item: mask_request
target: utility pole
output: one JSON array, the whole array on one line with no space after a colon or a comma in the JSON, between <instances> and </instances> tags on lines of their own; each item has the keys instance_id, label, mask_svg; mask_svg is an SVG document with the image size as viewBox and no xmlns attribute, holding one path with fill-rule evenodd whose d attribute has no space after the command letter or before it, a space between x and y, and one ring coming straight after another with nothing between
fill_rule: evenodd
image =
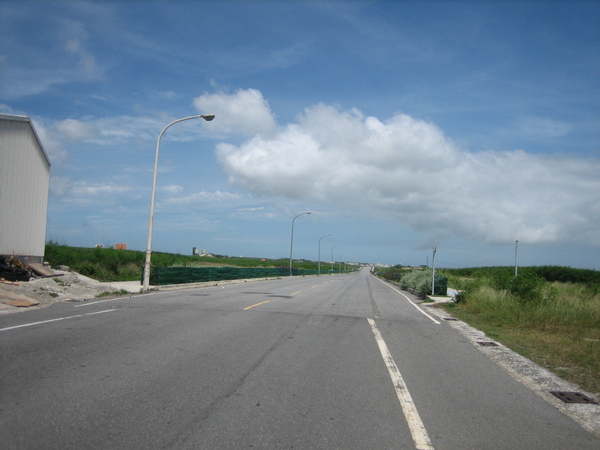
<instances>
[{"instance_id":1,"label":"utility pole","mask_svg":"<svg viewBox=\"0 0 600 450\"><path fill-rule=\"evenodd\" d=\"M436 247L433 247L433 255L432 266L433 270L432 279L432 291L431 295L435 295L435 261L436 251Z\"/></svg>"},{"instance_id":2,"label":"utility pole","mask_svg":"<svg viewBox=\"0 0 600 450\"><path fill-rule=\"evenodd\" d=\"M518 274L518 240L516 240L515 247L515 278Z\"/></svg>"}]
</instances>

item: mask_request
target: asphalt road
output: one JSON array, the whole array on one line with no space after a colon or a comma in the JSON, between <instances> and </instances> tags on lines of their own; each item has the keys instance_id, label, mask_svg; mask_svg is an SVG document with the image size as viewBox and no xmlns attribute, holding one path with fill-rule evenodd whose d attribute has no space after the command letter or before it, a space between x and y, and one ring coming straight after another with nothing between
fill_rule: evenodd
<instances>
[{"instance_id":1,"label":"asphalt road","mask_svg":"<svg viewBox=\"0 0 600 450\"><path fill-rule=\"evenodd\" d=\"M95 302L60 304L40 310L0 316L0 446L4 449L151 449L158 448L195 449L281 448L342 449L432 448L439 449L600 449L600 440L502 370L449 324L429 316L400 294L365 271L350 275L302 277L166 292Z\"/></svg>"}]
</instances>

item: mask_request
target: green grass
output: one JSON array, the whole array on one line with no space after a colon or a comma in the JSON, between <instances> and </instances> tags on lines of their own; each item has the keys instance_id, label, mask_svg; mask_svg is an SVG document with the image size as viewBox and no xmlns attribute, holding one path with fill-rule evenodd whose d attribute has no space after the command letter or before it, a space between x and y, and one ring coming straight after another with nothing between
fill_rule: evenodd
<instances>
[{"instance_id":1,"label":"green grass","mask_svg":"<svg viewBox=\"0 0 600 450\"><path fill-rule=\"evenodd\" d=\"M103 282L118 281L136 281L141 280L145 258L145 251L120 250L109 248L93 248L73 247L51 241L46 244L45 251L45 259L53 267L64 265L81 274ZM243 268L262 267L266 268L289 267L289 258L271 259L221 256L211 257L205 257L157 252L152 252L152 265L160 267L236 267ZM293 269L318 270L318 261L302 261L294 260ZM331 265L321 261L321 273L328 273ZM339 266L335 264L336 272Z\"/></svg>"},{"instance_id":2,"label":"green grass","mask_svg":"<svg viewBox=\"0 0 600 450\"><path fill-rule=\"evenodd\" d=\"M118 296L125 295L129 295L129 291L122 289L118 291L106 291L99 293L101 294L96 295L97 298L106 297Z\"/></svg>"},{"instance_id":3,"label":"green grass","mask_svg":"<svg viewBox=\"0 0 600 450\"><path fill-rule=\"evenodd\" d=\"M462 282L471 287L464 302L444 306L455 316L560 376L579 385L584 389L596 395L600 394L600 293L581 283L544 282L540 291L542 297L537 301L527 301L507 290L494 288L484 279L478 280L471 278Z\"/></svg>"}]
</instances>

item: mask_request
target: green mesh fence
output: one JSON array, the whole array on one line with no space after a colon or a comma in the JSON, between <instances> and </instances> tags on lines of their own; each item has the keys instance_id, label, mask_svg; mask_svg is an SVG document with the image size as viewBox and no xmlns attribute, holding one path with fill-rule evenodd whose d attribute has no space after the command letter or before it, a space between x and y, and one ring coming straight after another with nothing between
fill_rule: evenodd
<instances>
[{"instance_id":1,"label":"green mesh fence","mask_svg":"<svg viewBox=\"0 0 600 450\"><path fill-rule=\"evenodd\" d=\"M447 295L448 283L448 279L446 276L436 275L435 276L435 291L433 295Z\"/></svg>"},{"instance_id":2,"label":"green mesh fence","mask_svg":"<svg viewBox=\"0 0 600 450\"><path fill-rule=\"evenodd\" d=\"M273 277L290 276L289 268L245 268L223 267L152 267L150 274L150 285L156 285L183 284L188 283L242 279ZM309 270L293 269L293 276L312 275L319 273L315 270Z\"/></svg>"}]
</instances>

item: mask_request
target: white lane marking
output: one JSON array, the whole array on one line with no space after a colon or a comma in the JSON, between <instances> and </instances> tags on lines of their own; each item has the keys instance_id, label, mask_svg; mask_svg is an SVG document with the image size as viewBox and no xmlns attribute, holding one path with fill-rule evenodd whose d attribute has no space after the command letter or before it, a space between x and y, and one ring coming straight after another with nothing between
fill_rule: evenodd
<instances>
[{"instance_id":1,"label":"white lane marking","mask_svg":"<svg viewBox=\"0 0 600 450\"><path fill-rule=\"evenodd\" d=\"M84 316L88 316L92 315L101 314L114 311L118 310L116 309L112 308L114 309L105 310L89 313L84 314Z\"/></svg>"},{"instance_id":2,"label":"white lane marking","mask_svg":"<svg viewBox=\"0 0 600 450\"><path fill-rule=\"evenodd\" d=\"M393 384L400 403L415 445L415 448L421 450L433 450L432 444L407 387L395 362L373 319L367 318L378 345L381 354Z\"/></svg>"},{"instance_id":3,"label":"white lane marking","mask_svg":"<svg viewBox=\"0 0 600 450\"><path fill-rule=\"evenodd\" d=\"M88 306L90 305L94 305L100 303L116 301L127 299L129 299L132 297L120 296L118 297L108 299L93 301L91 301L75 305L74 306L75 308ZM142 294L132 293L130 294L135 294L136 298L150 295L152 294L146 293ZM182 292L191 290L193 289L189 289L185 290L181 290L178 292Z\"/></svg>"},{"instance_id":4,"label":"white lane marking","mask_svg":"<svg viewBox=\"0 0 600 450\"><path fill-rule=\"evenodd\" d=\"M115 311L118 309L109 309L111 310L106 310L90 313L70 316L53 319L37 322L30 323L9 327L4 328L0 328L0 331L7 331L15 329L38 325L59 321L69 319L99 314Z\"/></svg>"},{"instance_id":5,"label":"white lane marking","mask_svg":"<svg viewBox=\"0 0 600 450\"><path fill-rule=\"evenodd\" d=\"M82 303L83 304L74 305L75 308L87 306L96 304L100 303L116 301L124 299L122 298L111 298L113 299L108 299L90 302Z\"/></svg>"},{"instance_id":6,"label":"white lane marking","mask_svg":"<svg viewBox=\"0 0 600 450\"><path fill-rule=\"evenodd\" d=\"M438 321L433 317L424 311L408 297L400 291L395 288L387 283L386 283L379 278L375 277L376 279L396 292L401 295L407 300L420 312L427 317L436 324L442 324Z\"/></svg>"}]
</instances>

